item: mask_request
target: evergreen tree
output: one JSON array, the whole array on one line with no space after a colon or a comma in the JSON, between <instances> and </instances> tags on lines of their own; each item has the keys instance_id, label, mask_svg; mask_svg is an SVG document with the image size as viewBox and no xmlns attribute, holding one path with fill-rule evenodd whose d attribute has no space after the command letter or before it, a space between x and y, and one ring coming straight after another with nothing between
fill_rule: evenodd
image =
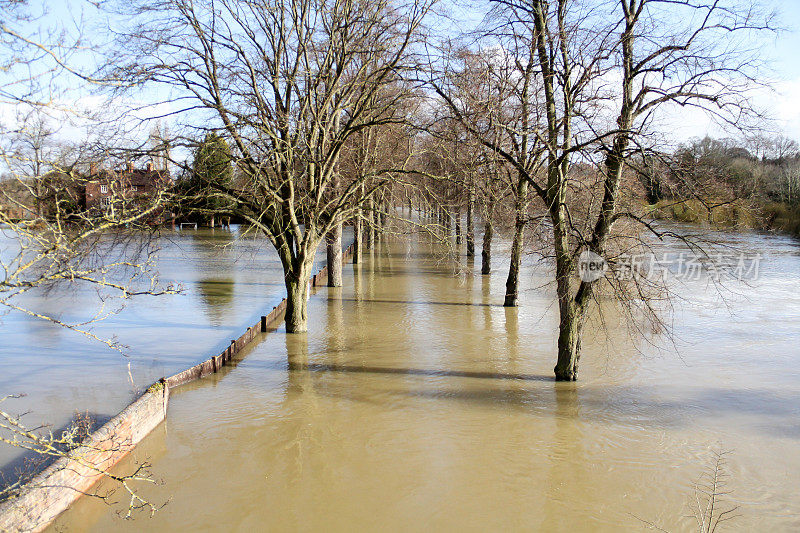
<instances>
[{"instance_id":1,"label":"evergreen tree","mask_svg":"<svg viewBox=\"0 0 800 533\"><path fill-rule=\"evenodd\" d=\"M181 208L194 218L204 221L210 221L212 225L224 215L230 216L233 206L233 201L223 193L230 185L233 178L233 171L231 151L228 142L221 136L216 133L209 133L198 146L196 150L191 174L181 188Z\"/></svg>"}]
</instances>

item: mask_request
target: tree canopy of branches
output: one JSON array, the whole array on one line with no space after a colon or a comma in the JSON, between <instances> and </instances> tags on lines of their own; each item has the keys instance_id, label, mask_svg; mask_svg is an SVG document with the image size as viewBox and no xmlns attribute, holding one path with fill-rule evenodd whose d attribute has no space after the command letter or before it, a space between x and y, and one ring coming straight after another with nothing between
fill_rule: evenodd
<instances>
[{"instance_id":1,"label":"tree canopy of branches","mask_svg":"<svg viewBox=\"0 0 800 533\"><path fill-rule=\"evenodd\" d=\"M284 268L288 302L286 320L288 332L298 332L307 329L306 297L314 254L322 238L343 220L349 220L382 185L380 169L338 187L337 166L346 142L356 133L385 124L401 122L402 102L410 96L399 77L414 65L414 51L424 17L432 6L423 0L407 4L382 1L271 0L259 2L166 0L159 3L137 2L131 12L140 23L124 36L125 47L135 49L121 74L132 80L170 91L185 118L203 122L205 130L222 132L230 141L237 176L232 184L212 183L218 197L230 200L237 215L262 232L277 250ZM369 186L361 187L371 177Z\"/></svg>"},{"instance_id":2,"label":"tree canopy of branches","mask_svg":"<svg viewBox=\"0 0 800 533\"><path fill-rule=\"evenodd\" d=\"M450 111L482 144L498 154L519 175L517 203L526 201L529 186L535 193L551 227L549 256L554 261L560 320L556 380L576 380L582 328L588 306L600 287L594 280L578 279L579 256L586 250L613 260L615 242L634 239L638 232L625 233L623 223L633 221L663 237L637 215L620 208L621 185L625 171L632 168L634 154L653 151L650 126L659 115L674 106L698 108L730 124L740 124L752 111L746 93L756 84L754 55L741 46L740 36L768 28L768 22L741 2L696 2L692 0L617 0L589 3L572 0L498 0L477 41L491 51L469 57L485 58L476 67L446 52L445 57L454 67L433 76L433 88ZM654 317L646 299L634 297L641 287L634 288L632 293L609 277L609 284L625 306L641 306ZM463 91L463 78L486 79L499 99L483 97L481 92ZM521 230L527 222L528 207L519 205L515 248L521 244ZM596 168L596 173L576 172L576 161ZM506 304L516 288L510 274Z\"/></svg>"}]
</instances>

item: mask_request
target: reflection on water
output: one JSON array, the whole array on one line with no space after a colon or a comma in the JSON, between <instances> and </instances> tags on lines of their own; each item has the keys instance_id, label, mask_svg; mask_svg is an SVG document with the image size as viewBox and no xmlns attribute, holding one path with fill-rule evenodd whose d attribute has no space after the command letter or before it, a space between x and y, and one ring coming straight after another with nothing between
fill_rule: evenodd
<instances>
[{"instance_id":1,"label":"reflection on water","mask_svg":"<svg viewBox=\"0 0 800 533\"><path fill-rule=\"evenodd\" d=\"M555 312L548 290L526 291L520 309L501 308L504 276L462 278L427 245L394 244L348 268L344 286L311 298L309 333L288 336L280 330L248 350L239 363L208 380L179 389L171 399L169 420L137 448L134 459L151 458L165 486L146 489L151 500L171 502L152 519L123 522L105 505L84 498L57 523L78 530L301 530L477 531L494 530L594 531L640 530L645 519L672 531L693 531L693 483L710 464L715 450L729 450L730 502L740 507L735 530L795 530L800 527L800 500L795 487L800 475L800 353L796 347L800 334L800 258L795 242L774 237L750 236L746 244L765 253L764 276L745 299L728 299L735 318L720 311L715 296L704 296L699 304L680 306L675 327L679 351L635 343L612 322L607 336L589 328L585 342L581 383L552 382ZM542 286L548 274L541 266L528 265L523 276L526 286ZM685 289L697 301L697 286Z\"/></svg>"},{"instance_id":2,"label":"reflection on water","mask_svg":"<svg viewBox=\"0 0 800 533\"><path fill-rule=\"evenodd\" d=\"M235 281L229 277L223 277L221 278L208 278L199 280L196 284L197 291L201 298L205 309L213 325L220 325L231 306L233 302Z\"/></svg>"}]
</instances>

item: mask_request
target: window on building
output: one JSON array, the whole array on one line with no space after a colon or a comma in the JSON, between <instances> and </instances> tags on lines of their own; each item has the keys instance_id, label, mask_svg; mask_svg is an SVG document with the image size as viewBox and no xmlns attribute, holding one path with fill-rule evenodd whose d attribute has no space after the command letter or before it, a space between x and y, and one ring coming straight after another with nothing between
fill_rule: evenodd
<instances>
[{"instance_id":1,"label":"window on building","mask_svg":"<svg viewBox=\"0 0 800 533\"><path fill-rule=\"evenodd\" d=\"M110 197L105 197L101 199L101 201L102 205L106 206L110 206L112 203L112 198Z\"/></svg>"},{"instance_id":2,"label":"window on building","mask_svg":"<svg viewBox=\"0 0 800 533\"><path fill-rule=\"evenodd\" d=\"M104 184L100 185L100 193L102 194L106 194L108 191L108 186Z\"/></svg>"}]
</instances>

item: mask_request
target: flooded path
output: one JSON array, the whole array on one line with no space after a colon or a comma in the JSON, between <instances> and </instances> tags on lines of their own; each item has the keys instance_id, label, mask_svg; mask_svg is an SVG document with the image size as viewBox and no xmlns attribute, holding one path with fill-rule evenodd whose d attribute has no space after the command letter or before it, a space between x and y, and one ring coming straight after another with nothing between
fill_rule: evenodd
<instances>
[{"instance_id":1,"label":"flooded path","mask_svg":"<svg viewBox=\"0 0 800 533\"><path fill-rule=\"evenodd\" d=\"M143 489L153 503L171 501L153 517L124 521L102 502L84 497L55 523L66 530L393 531L475 531L498 530L583 531L643 530L647 521L671 531L694 531L695 485L714 464L714 452L726 452L727 488L720 508L738 506L733 530L798 530L800 519L800 347L800 251L795 240L760 235L727 236L764 255L760 280L723 302L696 282L682 288L689 301L676 303L675 344L661 348L632 339L611 321L608 336L590 330L585 340L580 383L553 383L555 312L551 290L541 287L549 280L546 268L530 261L523 274L522 308L501 308L505 273L499 264L492 276L455 276L453 265L428 244L404 243L388 244L357 265L346 265L343 289L323 289L309 301L309 333L287 336L282 329L246 350L237 364L205 380L178 389L171 395L168 421L142 442L121 468L130 468L131 461L149 460L164 485Z\"/></svg>"}]
</instances>

